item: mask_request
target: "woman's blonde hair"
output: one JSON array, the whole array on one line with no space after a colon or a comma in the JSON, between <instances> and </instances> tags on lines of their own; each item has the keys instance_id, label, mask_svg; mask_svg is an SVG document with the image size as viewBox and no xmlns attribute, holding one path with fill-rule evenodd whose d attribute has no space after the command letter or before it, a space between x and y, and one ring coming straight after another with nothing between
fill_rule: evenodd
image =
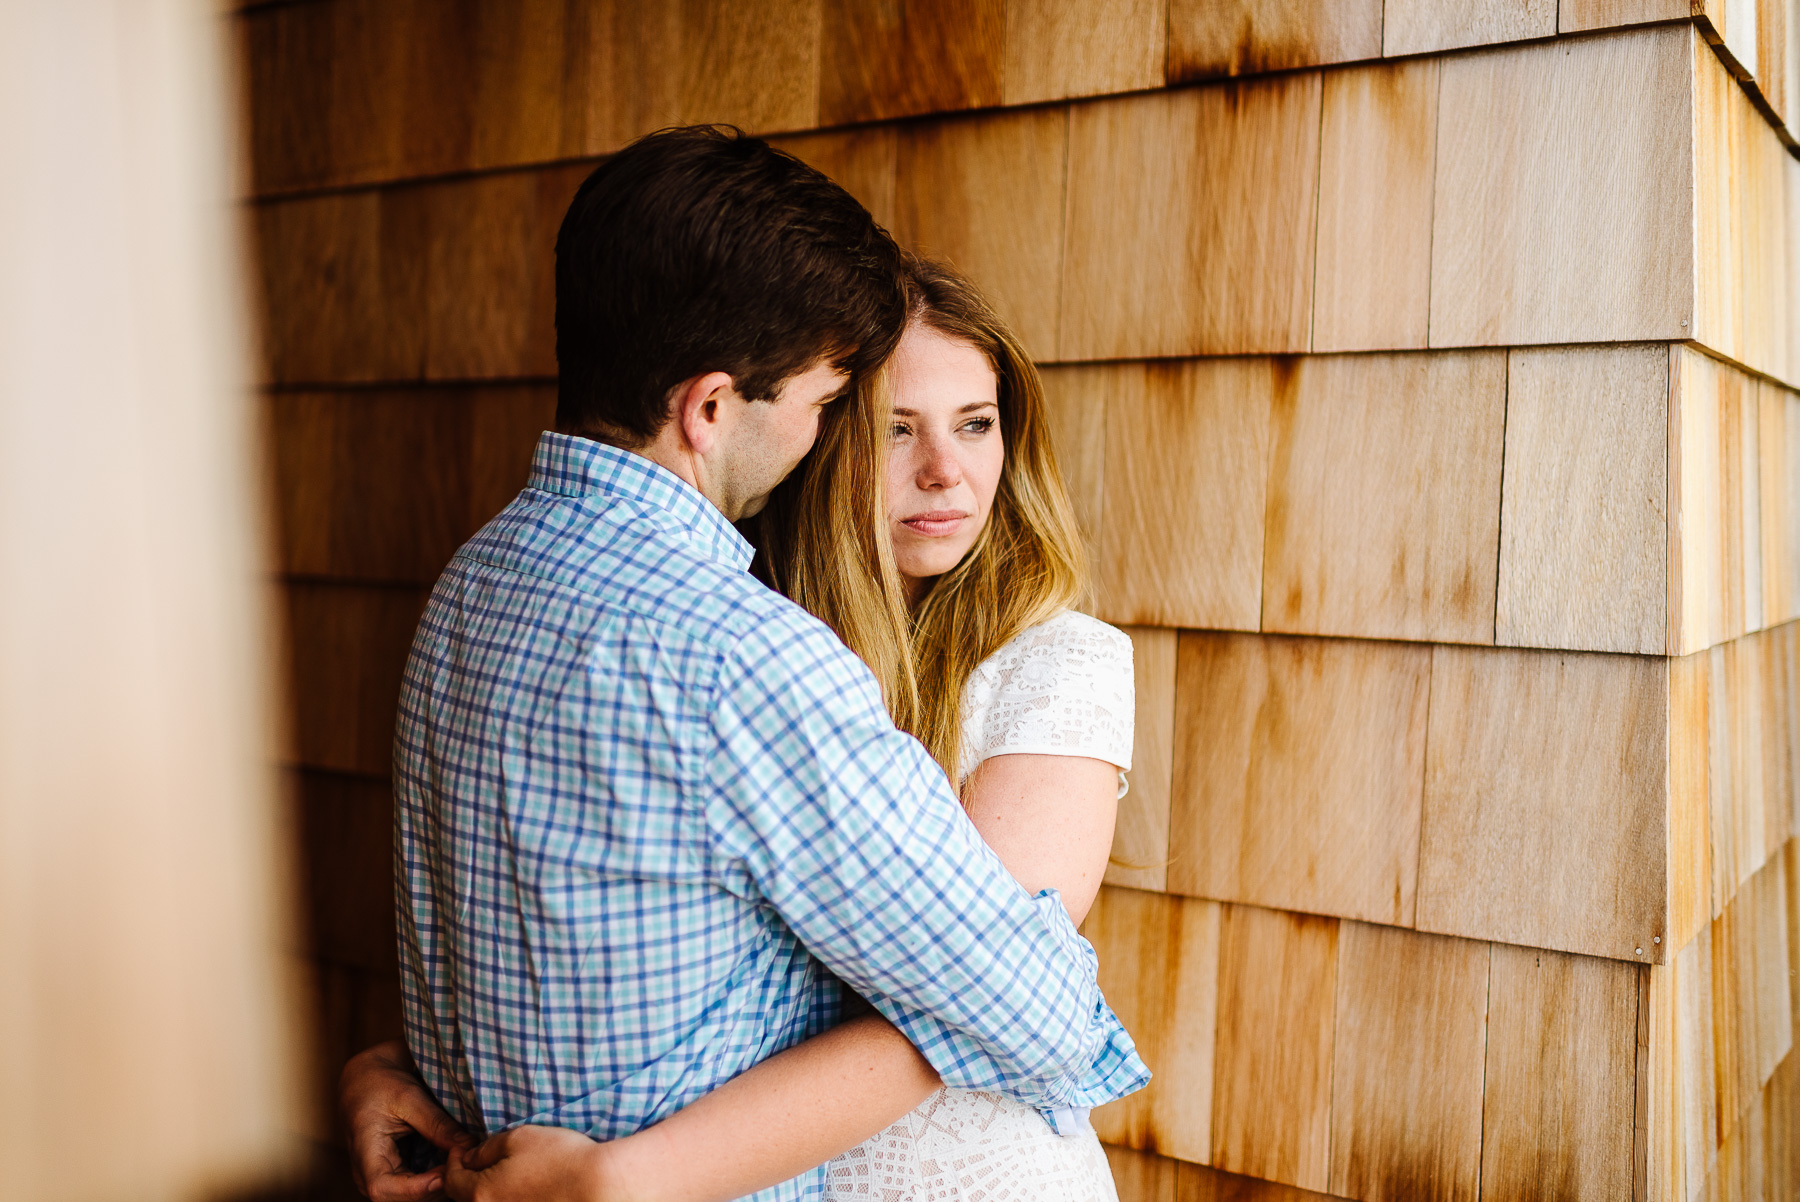
<instances>
[{"instance_id":1,"label":"woman's blonde hair","mask_svg":"<svg viewBox=\"0 0 1800 1202\"><path fill-rule=\"evenodd\" d=\"M873 375L827 419L814 454L771 500L761 530L764 570L771 583L826 622L875 672L896 725L918 737L956 785L962 748L961 700L973 669L1016 635L1076 603L1086 591L1087 567L1074 512L1054 458L1040 375L1017 339L968 279L946 265L912 257L908 262L913 299L908 320L980 349L995 371L1005 461L991 513L973 547L957 566L935 580L908 613L893 556L883 489L893 381L890 366Z\"/></svg>"}]
</instances>

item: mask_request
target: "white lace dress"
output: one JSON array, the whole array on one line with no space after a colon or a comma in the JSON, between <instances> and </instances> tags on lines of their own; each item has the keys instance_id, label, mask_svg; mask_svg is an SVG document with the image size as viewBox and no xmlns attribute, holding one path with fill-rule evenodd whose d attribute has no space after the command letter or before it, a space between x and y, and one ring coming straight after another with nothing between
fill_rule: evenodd
<instances>
[{"instance_id":1,"label":"white lace dress","mask_svg":"<svg viewBox=\"0 0 1800 1202\"><path fill-rule=\"evenodd\" d=\"M1092 1131L1059 1136L1039 1112L998 1094L942 1088L899 1122L828 1164L825 1197L832 1202L1118 1202L1103 1149ZM999 754L1022 753L1091 757L1128 768L1132 746L1134 699L1130 641L1123 632L1072 610L1020 633L973 672L962 701L963 741L959 778L964 781L981 761Z\"/></svg>"}]
</instances>

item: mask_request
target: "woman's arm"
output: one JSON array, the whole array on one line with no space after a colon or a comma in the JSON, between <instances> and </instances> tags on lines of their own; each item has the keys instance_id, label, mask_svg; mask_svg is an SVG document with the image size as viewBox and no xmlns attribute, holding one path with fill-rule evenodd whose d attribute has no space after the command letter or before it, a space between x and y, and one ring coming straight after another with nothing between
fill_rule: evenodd
<instances>
[{"instance_id":1,"label":"woman's arm","mask_svg":"<svg viewBox=\"0 0 1800 1202\"><path fill-rule=\"evenodd\" d=\"M1118 795L1118 767L1094 758L1032 754L1000 754L981 762L964 787L963 802L977 830L1017 880L1030 892L1057 888L1073 921L1079 926L1098 892L1112 846Z\"/></svg>"},{"instance_id":2,"label":"woman's arm","mask_svg":"<svg viewBox=\"0 0 1800 1202\"><path fill-rule=\"evenodd\" d=\"M470 1158L452 1154L446 1189L457 1202L725 1202L796 1176L874 1135L917 1106L940 1082L924 1057L886 1020L872 1014L851 1021L766 1060L655 1126L620 1140L600 1145L575 1132L539 1127L516 1128L487 1142ZM1116 813L1117 767L1094 758L1005 753L985 760L967 782L963 800L977 829L1027 891L1056 888L1075 923L1080 923L1096 896L1109 855Z\"/></svg>"},{"instance_id":3,"label":"woman's arm","mask_svg":"<svg viewBox=\"0 0 1800 1202\"><path fill-rule=\"evenodd\" d=\"M458 1202L726 1202L789 1179L857 1145L915 1108L939 1083L937 1074L907 1039L882 1017L871 1015L856 1018L764 1061L661 1122L632 1136L599 1144L576 1132L558 1128L520 1127L495 1136L469 1157L453 1151L447 1173L446 1191Z\"/></svg>"}]
</instances>

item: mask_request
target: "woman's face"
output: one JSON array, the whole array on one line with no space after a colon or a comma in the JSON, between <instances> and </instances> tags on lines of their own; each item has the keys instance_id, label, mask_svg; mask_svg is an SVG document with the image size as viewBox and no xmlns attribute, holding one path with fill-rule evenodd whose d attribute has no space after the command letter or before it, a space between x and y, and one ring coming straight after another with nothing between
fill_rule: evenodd
<instances>
[{"instance_id":1,"label":"woman's face","mask_svg":"<svg viewBox=\"0 0 1800 1202\"><path fill-rule=\"evenodd\" d=\"M913 587L954 568L972 546L988 520L1005 461L995 374L981 350L915 322L908 326L895 353L893 421L885 500L898 570Z\"/></svg>"}]
</instances>

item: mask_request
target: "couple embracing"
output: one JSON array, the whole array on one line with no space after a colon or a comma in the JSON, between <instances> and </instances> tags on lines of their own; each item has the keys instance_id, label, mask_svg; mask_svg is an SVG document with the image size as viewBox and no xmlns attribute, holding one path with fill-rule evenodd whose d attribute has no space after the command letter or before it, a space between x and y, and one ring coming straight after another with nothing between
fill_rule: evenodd
<instances>
[{"instance_id":1,"label":"couple embracing","mask_svg":"<svg viewBox=\"0 0 1800 1202\"><path fill-rule=\"evenodd\" d=\"M842 188L760 140L705 127L655 133L607 160L576 194L556 243L557 429L540 437L527 489L456 554L433 591L405 672L396 742L396 875L407 1043L370 1049L345 1068L342 1096L361 1184L378 1201L447 1193L477 1202L775 1199L1112 1201L1116 1196L1086 1110L1141 1088L1149 1074L1096 986L1094 952L1076 932L1103 876L1132 741L1132 655L1125 635L1074 610L1086 571L1032 363L973 286L949 269L905 255ZM408 1173L400 1142L410 1127L450 1153L446 1165Z\"/></svg>"}]
</instances>

